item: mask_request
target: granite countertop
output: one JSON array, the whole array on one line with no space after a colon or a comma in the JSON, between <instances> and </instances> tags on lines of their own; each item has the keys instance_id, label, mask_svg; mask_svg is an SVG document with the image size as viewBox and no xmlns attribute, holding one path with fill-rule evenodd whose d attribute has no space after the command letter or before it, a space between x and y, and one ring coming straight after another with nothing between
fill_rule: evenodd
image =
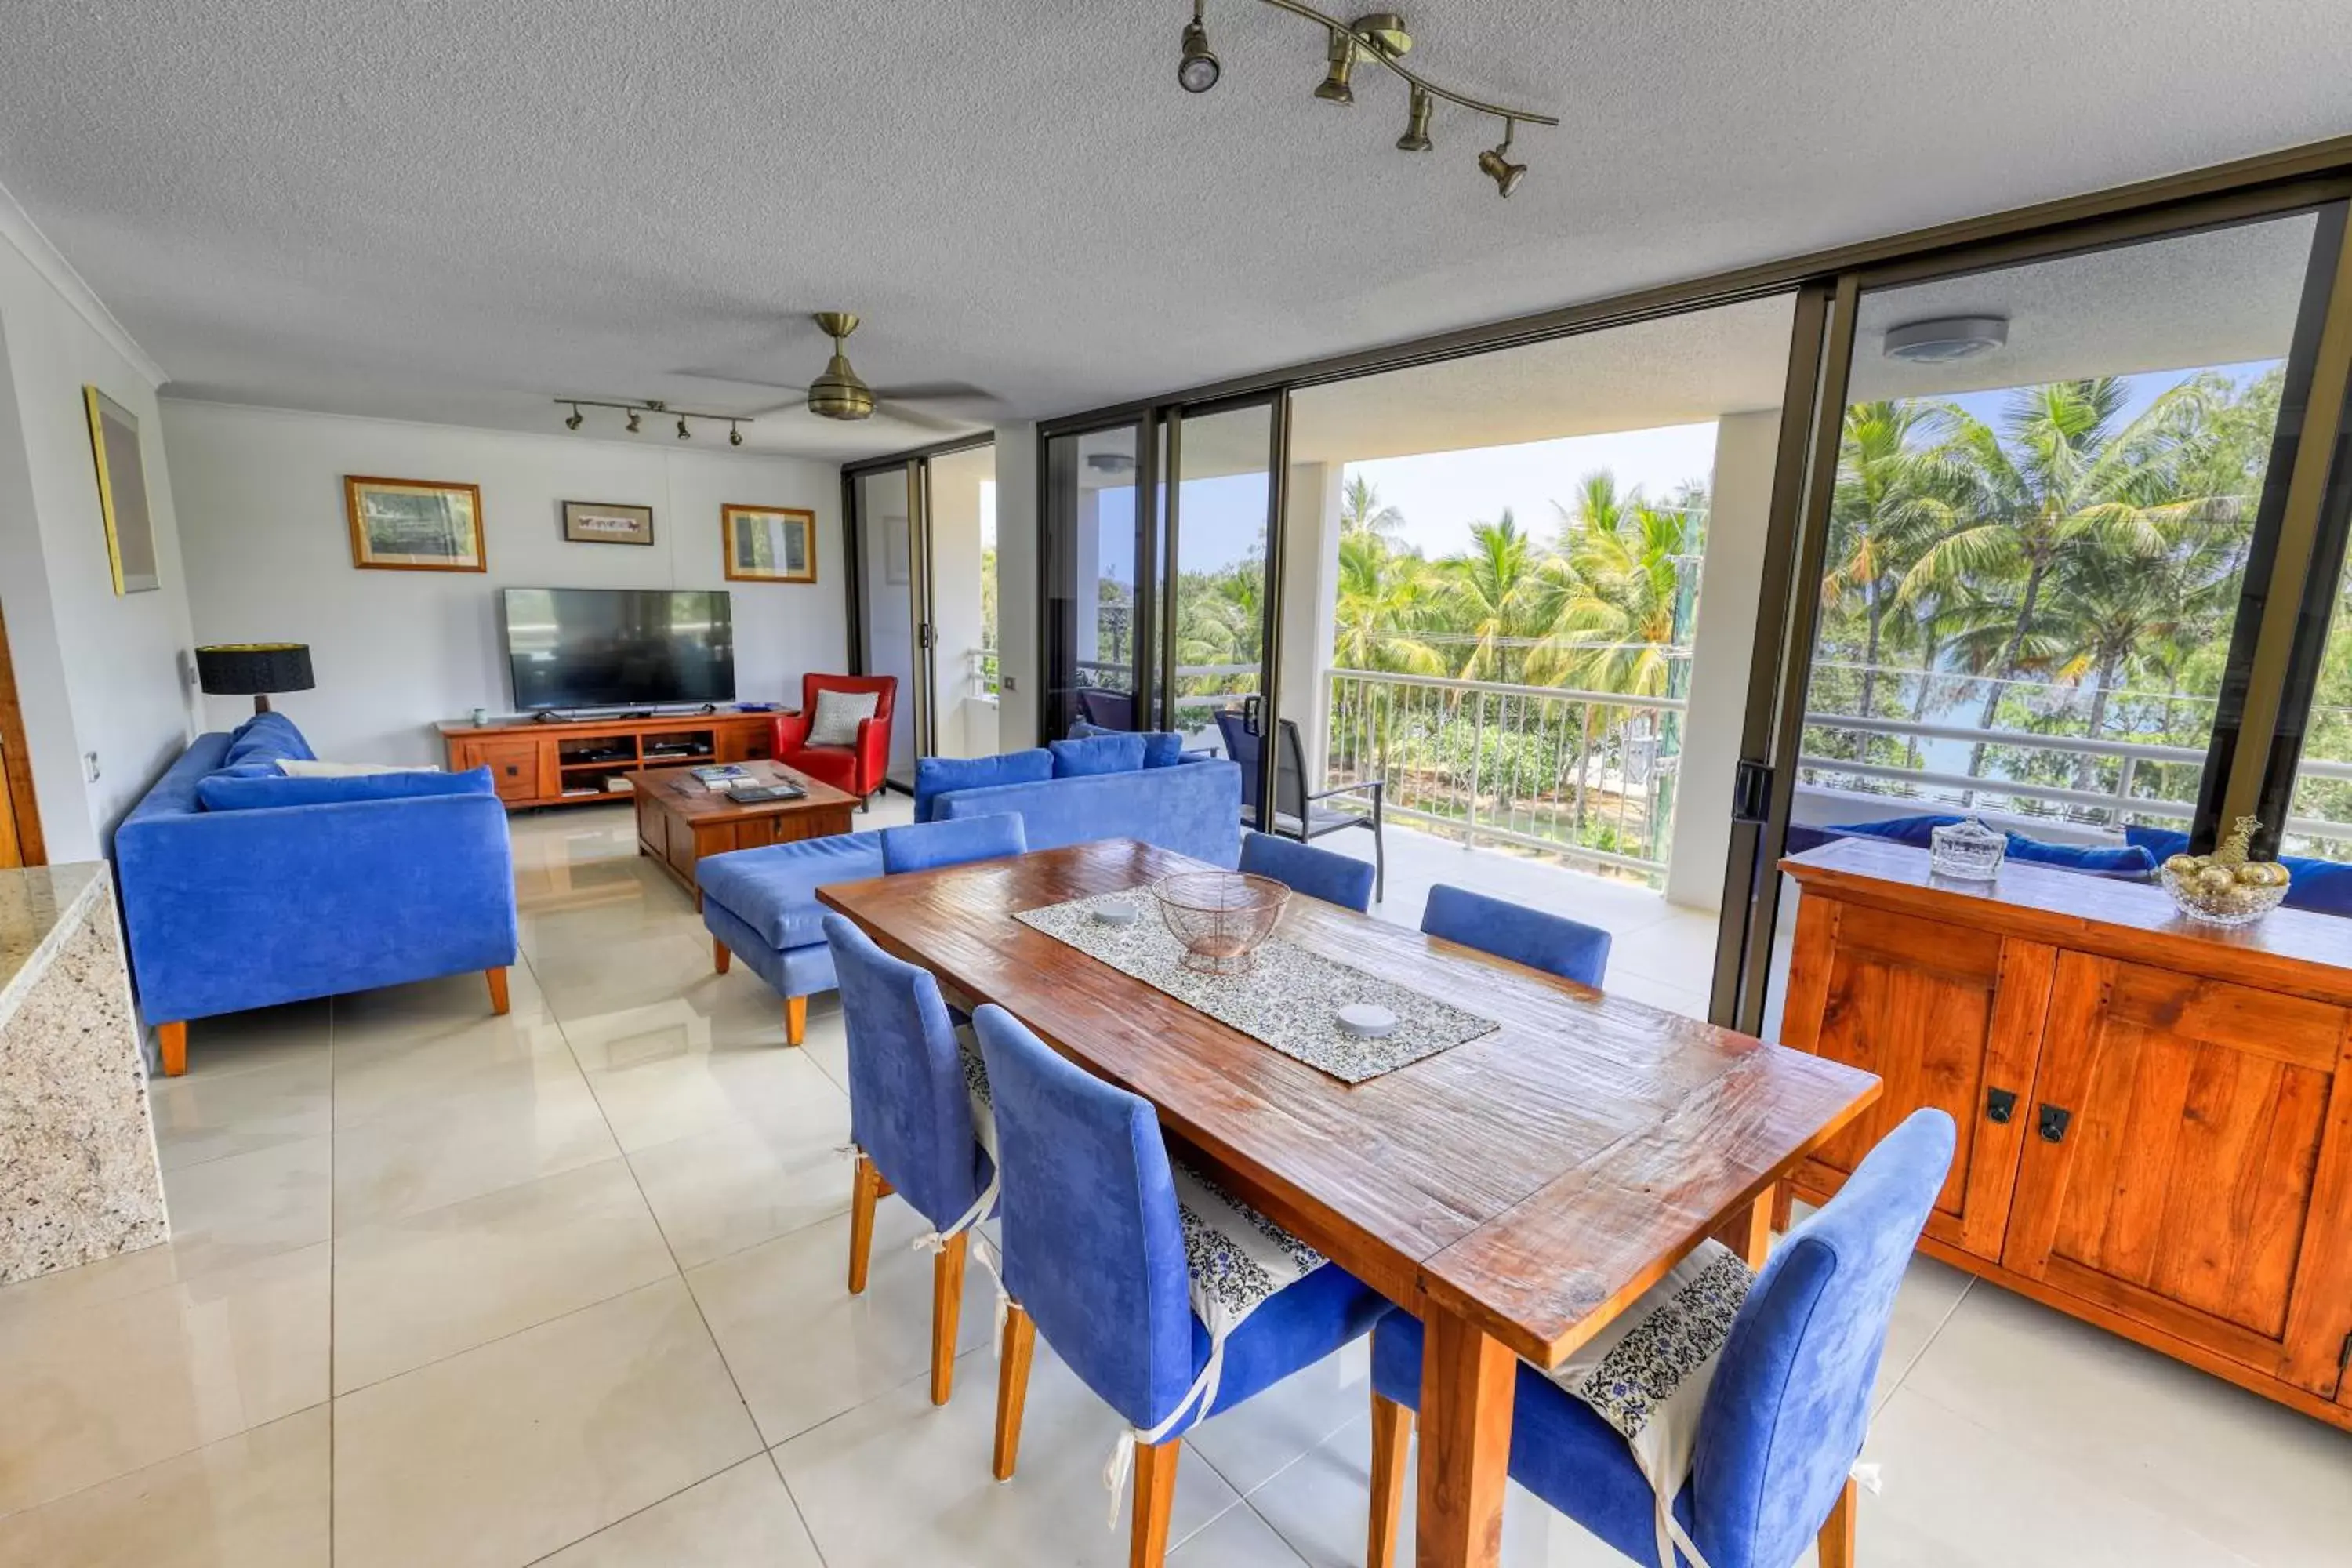
<instances>
[{"instance_id":1,"label":"granite countertop","mask_svg":"<svg viewBox=\"0 0 2352 1568\"><path fill-rule=\"evenodd\" d=\"M87 904L102 895L108 881L103 863L92 862L47 867L0 869L0 1025L13 1015L23 994L40 978L53 954L73 932Z\"/></svg>"}]
</instances>

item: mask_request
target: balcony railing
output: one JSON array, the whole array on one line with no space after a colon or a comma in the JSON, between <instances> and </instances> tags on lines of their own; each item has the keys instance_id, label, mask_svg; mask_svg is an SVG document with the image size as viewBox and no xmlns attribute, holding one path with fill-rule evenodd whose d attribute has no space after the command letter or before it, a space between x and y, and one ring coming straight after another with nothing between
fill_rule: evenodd
<instances>
[{"instance_id":1,"label":"balcony railing","mask_svg":"<svg viewBox=\"0 0 2352 1568\"><path fill-rule=\"evenodd\" d=\"M1467 846L1491 840L1662 883L1667 861L1684 700L1345 669L1329 670L1323 771L1326 788L1371 778L1385 778L1387 813L1461 838Z\"/></svg>"}]
</instances>

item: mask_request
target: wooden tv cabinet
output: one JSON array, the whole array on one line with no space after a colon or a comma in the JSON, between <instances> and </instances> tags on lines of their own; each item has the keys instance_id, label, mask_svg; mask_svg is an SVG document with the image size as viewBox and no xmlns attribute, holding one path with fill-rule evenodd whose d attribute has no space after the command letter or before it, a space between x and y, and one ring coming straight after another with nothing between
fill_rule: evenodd
<instances>
[{"instance_id":1,"label":"wooden tv cabinet","mask_svg":"<svg viewBox=\"0 0 2352 1568\"><path fill-rule=\"evenodd\" d=\"M1930 879L1926 851L1857 837L1782 861L1801 889L1782 1033L1784 1043L1880 1074L1883 1097L1796 1173L1795 1195L1824 1202L1877 1139L1921 1105L1947 1110L1960 1130L1952 1172L1920 1245L1923 1252L2344 1428L2352 1426L2352 922L2284 908L2254 926L2229 931L2187 921L2160 889L2009 862L1992 884Z\"/></svg>"},{"instance_id":2,"label":"wooden tv cabinet","mask_svg":"<svg viewBox=\"0 0 2352 1568\"><path fill-rule=\"evenodd\" d=\"M629 799L625 776L646 769L714 763L741 763L770 758L774 711L748 712L722 710L717 713L555 721L501 720L478 726L463 720L437 725L451 772L490 766L499 796L511 809Z\"/></svg>"}]
</instances>

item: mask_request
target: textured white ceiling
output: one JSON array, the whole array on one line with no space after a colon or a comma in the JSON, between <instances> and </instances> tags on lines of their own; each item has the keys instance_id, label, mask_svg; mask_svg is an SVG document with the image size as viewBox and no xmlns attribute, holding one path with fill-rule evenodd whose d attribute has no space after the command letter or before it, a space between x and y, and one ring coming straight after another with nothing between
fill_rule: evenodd
<instances>
[{"instance_id":1,"label":"textured white ceiling","mask_svg":"<svg viewBox=\"0 0 2352 1568\"><path fill-rule=\"evenodd\" d=\"M868 318L852 356L871 382L971 382L1002 399L962 410L975 420L1042 416L2175 171L2351 131L2352 31L2338 0L2074 0L2057 26L2046 0L1438 0L1409 10L1423 67L1451 85L1554 108L1566 124L1519 137L1534 174L1507 204L1471 168L1489 127L1441 108L1433 154L1395 153L1402 85L1366 70L1352 110L1311 101L1323 45L1312 27L1246 0L1212 0L1208 16L1226 80L1196 99L1171 79L1185 3L850 4L843 0L457 0L323 5L315 0L112 0L17 8L0 62L0 178L175 382L174 394L401 417L546 429L551 395L659 396L741 412L783 395L669 374L687 366L798 384L823 361L807 310L847 307ZM834 457L904 447L931 433L886 422L840 426L800 414L761 422L751 445Z\"/></svg>"}]
</instances>

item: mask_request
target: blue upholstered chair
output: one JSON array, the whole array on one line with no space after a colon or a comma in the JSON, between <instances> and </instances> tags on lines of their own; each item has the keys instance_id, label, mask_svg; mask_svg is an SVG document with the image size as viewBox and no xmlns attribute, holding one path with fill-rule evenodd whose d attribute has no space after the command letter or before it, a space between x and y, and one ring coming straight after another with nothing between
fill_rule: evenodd
<instances>
[{"instance_id":1,"label":"blue upholstered chair","mask_svg":"<svg viewBox=\"0 0 2352 1568\"><path fill-rule=\"evenodd\" d=\"M1138 1568L1157 1568L1164 1553L1181 1435L1208 1415L1231 1407L1364 1334L1388 1307L1373 1291L1285 1236L1292 1272L1308 1270L1257 1305L1219 1344L1194 1309L1178 1185L1151 1105L1065 1060L1001 1007L985 1005L974 1016L997 1112L996 1133L1002 1163L1003 1283L1013 1300L1003 1331L994 1468L1000 1480L1013 1475L1034 1332L1040 1328L1065 1363L1129 1424L1138 1462L1129 1562ZM1184 1189L1200 1197L1197 1178L1183 1174Z\"/></svg>"},{"instance_id":2,"label":"blue upholstered chair","mask_svg":"<svg viewBox=\"0 0 2352 1568\"><path fill-rule=\"evenodd\" d=\"M1271 878L1301 893L1360 912L1368 910L1375 876L1373 865L1292 840L1251 830L1244 834L1239 863L1240 871Z\"/></svg>"},{"instance_id":3,"label":"blue upholstered chair","mask_svg":"<svg viewBox=\"0 0 2352 1568\"><path fill-rule=\"evenodd\" d=\"M823 924L835 969L847 1039L853 1142L856 1151L848 1282L853 1296L865 1290L877 1201L893 1191L931 1223L935 1245L931 1397L943 1405L950 1394L969 1232L990 1206L994 1172L975 1112L976 1089L968 1080L961 1043L930 973L886 953L844 916L828 912Z\"/></svg>"},{"instance_id":4,"label":"blue upholstered chair","mask_svg":"<svg viewBox=\"0 0 2352 1568\"><path fill-rule=\"evenodd\" d=\"M1612 938L1607 931L1456 887L1442 884L1432 887L1420 926L1423 931L1598 989L1602 984Z\"/></svg>"},{"instance_id":5,"label":"blue upholstered chair","mask_svg":"<svg viewBox=\"0 0 2352 1568\"><path fill-rule=\"evenodd\" d=\"M892 875L960 865L973 861L1018 856L1026 850L1024 819L1017 814L1005 814L921 823L883 829L880 836L886 873Z\"/></svg>"},{"instance_id":6,"label":"blue upholstered chair","mask_svg":"<svg viewBox=\"0 0 2352 1568\"><path fill-rule=\"evenodd\" d=\"M1850 1473L1866 1435L1869 1402L1898 1287L1954 1154L1955 1125L1943 1111L1924 1109L1906 1119L1873 1151L1829 1204L1787 1236L1757 1278L1729 1330L1700 1411L1691 1479L1674 1500L1675 1519L1711 1568L1789 1568L1817 1540L1822 1568L1852 1568L1854 1493ZM1658 1560L1656 1498L1620 1434L1580 1400L1529 1366L1518 1368L1509 1464L1511 1477L1623 1554L1647 1565ZM1419 1322L1402 1311L1385 1319L1375 1336L1373 1363L1375 1444L1370 1568L1384 1568L1401 1495L1403 1441L1421 1392L1423 1335Z\"/></svg>"}]
</instances>

